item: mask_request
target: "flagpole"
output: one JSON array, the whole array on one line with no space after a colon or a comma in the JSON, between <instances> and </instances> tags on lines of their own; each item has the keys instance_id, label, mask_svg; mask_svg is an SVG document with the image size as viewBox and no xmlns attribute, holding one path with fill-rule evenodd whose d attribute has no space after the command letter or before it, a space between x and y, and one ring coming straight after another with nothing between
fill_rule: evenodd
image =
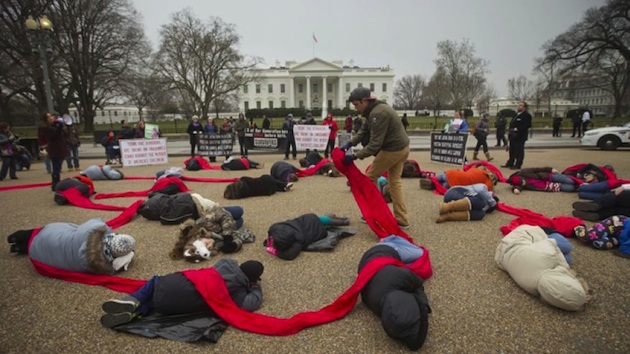
<instances>
[{"instance_id":1,"label":"flagpole","mask_svg":"<svg viewBox=\"0 0 630 354\"><path fill-rule=\"evenodd\" d=\"M315 47L316 41L315 36L313 31L312 35L312 39L313 53L313 58L315 58Z\"/></svg>"}]
</instances>

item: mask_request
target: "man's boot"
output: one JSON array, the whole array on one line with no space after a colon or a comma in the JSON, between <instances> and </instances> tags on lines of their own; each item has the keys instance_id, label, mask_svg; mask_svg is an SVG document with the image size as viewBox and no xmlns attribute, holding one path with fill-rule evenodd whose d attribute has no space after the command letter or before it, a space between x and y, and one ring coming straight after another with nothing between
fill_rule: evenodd
<instances>
[{"instance_id":1,"label":"man's boot","mask_svg":"<svg viewBox=\"0 0 630 354\"><path fill-rule=\"evenodd\" d=\"M487 161L491 161L494 159L490 156L489 152L485 152L485 154Z\"/></svg>"},{"instance_id":2,"label":"man's boot","mask_svg":"<svg viewBox=\"0 0 630 354\"><path fill-rule=\"evenodd\" d=\"M472 159L476 161L477 160L479 160L478 155L478 151L474 151L473 156L473 158Z\"/></svg>"},{"instance_id":3,"label":"man's boot","mask_svg":"<svg viewBox=\"0 0 630 354\"><path fill-rule=\"evenodd\" d=\"M59 174L55 174L53 175L52 176L52 181L51 188L54 193L56 191L56 187L60 180L60 176Z\"/></svg>"},{"instance_id":4,"label":"man's boot","mask_svg":"<svg viewBox=\"0 0 630 354\"><path fill-rule=\"evenodd\" d=\"M440 215L436 221L436 223L441 223L447 221L469 221L470 219L470 215L469 211L455 211L457 212L453 212L445 214Z\"/></svg>"},{"instance_id":5,"label":"man's boot","mask_svg":"<svg viewBox=\"0 0 630 354\"><path fill-rule=\"evenodd\" d=\"M447 214L452 212L461 211L469 211L471 208L471 204L469 198L464 198L457 200L451 201L447 203L440 203L439 211L440 215Z\"/></svg>"}]
</instances>

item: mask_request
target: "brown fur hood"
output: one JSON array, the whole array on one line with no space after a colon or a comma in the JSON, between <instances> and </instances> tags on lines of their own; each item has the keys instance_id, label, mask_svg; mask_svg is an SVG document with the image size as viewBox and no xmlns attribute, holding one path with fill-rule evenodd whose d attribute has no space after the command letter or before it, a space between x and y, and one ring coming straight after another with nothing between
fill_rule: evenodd
<instances>
[{"instance_id":1,"label":"brown fur hood","mask_svg":"<svg viewBox=\"0 0 630 354\"><path fill-rule=\"evenodd\" d=\"M105 248L103 240L107 231L106 227L100 227L95 229L88 235L86 256L88 268L95 274L107 274L111 275L115 273L115 271L112 265L113 257Z\"/></svg>"}]
</instances>

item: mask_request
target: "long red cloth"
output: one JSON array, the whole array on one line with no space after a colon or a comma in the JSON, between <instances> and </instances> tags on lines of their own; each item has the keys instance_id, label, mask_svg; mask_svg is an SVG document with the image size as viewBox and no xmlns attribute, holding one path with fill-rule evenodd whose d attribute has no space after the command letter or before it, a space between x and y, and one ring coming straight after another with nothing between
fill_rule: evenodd
<instances>
[{"instance_id":1,"label":"long red cloth","mask_svg":"<svg viewBox=\"0 0 630 354\"><path fill-rule=\"evenodd\" d=\"M212 165L204 158L199 156L195 156L189 158L184 161L184 166L188 166L188 163L193 159L197 161L201 170L221 170L221 166L219 165Z\"/></svg>"},{"instance_id":2,"label":"long red cloth","mask_svg":"<svg viewBox=\"0 0 630 354\"><path fill-rule=\"evenodd\" d=\"M618 178L615 172L609 169L604 166L599 166L600 170L607 176L607 182L610 188L615 188L622 184L630 183L630 180ZM567 167L562 173L569 172L576 172L588 165L585 163L581 163L583 164L579 164ZM579 182L584 183L580 179Z\"/></svg>"},{"instance_id":3,"label":"long red cloth","mask_svg":"<svg viewBox=\"0 0 630 354\"><path fill-rule=\"evenodd\" d=\"M320 162L315 165L305 169L299 169L296 173L298 177L304 177L311 176L315 175L320 168L325 164L330 162L330 160L323 158Z\"/></svg>"},{"instance_id":4,"label":"long red cloth","mask_svg":"<svg viewBox=\"0 0 630 354\"><path fill-rule=\"evenodd\" d=\"M44 183L26 184L20 185L6 186L0 187L0 192L7 191L24 189L37 188L42 187L51 186L51 182L48 182Z\"/></svg>"},{"instance_id":5,"label":"long red cloth","mask_svg":"<svg viewBox=\"0 0 630 354\"><path fill-rule=\"evenodd\" d=\"M75 187L56 193L63 195L69 203L75 206L88 209L104 210L113 211L125 211L128 207L121 206L117 206L95 203L90 199L86 197Z\"/></svg>"},{"instance_id":6,"label":"long red cloth","mask_svg":"<svg viewBox=\"0 0 630 354\"><path fill-rule=\"evenodd\" d=\"M142 197L146 196L151 192L162 189L171 184L177 185L180 192L187 192L190 190L179 178L175 177L165 177L157 180L151 188L147 190L137 191L132 191L113 193L101 193L94 196L95 199L117 198L120 197Z\"/></svg>"}]
</instances>

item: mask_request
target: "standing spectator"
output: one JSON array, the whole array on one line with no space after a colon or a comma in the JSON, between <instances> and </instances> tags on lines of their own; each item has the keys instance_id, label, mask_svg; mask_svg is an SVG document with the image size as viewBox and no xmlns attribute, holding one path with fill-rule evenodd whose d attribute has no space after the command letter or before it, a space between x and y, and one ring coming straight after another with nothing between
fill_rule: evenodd
<instances>
[{"instance_id":1,"label":"standing spectator","mask_svg":"<svg viewBox=\"0 0 630 354\"><path fill-rule=\"evenodd\" d=\"M316 125L316 121L311 112L307 113L307 119L306 124L309 125Z\"/></svg>"},{"instance_id":2,"label":"standing spectator","mask_svg":"<svg viewBox=\"0 0 630 354\"><path fill-rule=\"evenodd\" d=\"M407 131L407 127L409 126L408 118L407 117L407 113L404 113L401 120L402 123L405 131Z\"/></svg>"},{"instance_id":3,"label":"standing spectator","mask_svg":"<svg viewBox=\"0 0 630 354\"><path fill-rule=\"evenodd\" d=\"M232 133L232 127L230 121L228 118L224 118L222 122L222 124L220 128L220 134L232 134L232 146L234 143L234 136ZM226 160L229 156L229 154L225 156Z\"/></svg>"},{"instance_id":4,"label":"standing spectator","mask_svg":"<svg viewBox=\"0 0 630 354\"><path fill-rule=\"evenodd\" d=\"M0 122L0 154L2 158L2 167L0 171L0 181L5 179L8 172L11 179L18 179L16 175L16 148L15 143L17 139L10 130L9 124L5 122Z\"/></svg>"},{"instance_id":5,"label":"standing spectator","mask_svg":"<svg viewBox=\"0 0 630 354\"><path fill-rule=\"evenodd\" d=\"M285 156L284 160L289 160L289 152L292 148L292 156L295 161L297 157L297 150L294 133L293 128L295 124L293 121L293 114L289 113L283 124L282 129L287 131L287 138L285 152Z\"/></svg>"},{"instance_id":6,"label":"standing spectator","mask_svg":"<svg viewBox=\"0 0 630 354\"><path fill-rule=\"evenodd\" d=\"M234 129L238 137L239 144L240 148L241 157L247 157L248 153L247 148L245 144L245 131L248 127L248 124L243 113L239 113L238 119L235 125Z\"/></svg>"},{"instance_id":7,"label":"standing spectator","mask_svg":"<svg viewBox=\"0 0 630 354\"><path fill-rule=\"evenodd\" d=\"M488 161L494 160L489 153L487 143L487 137L489 133L489 113L483 113L479 120L476 124L474 131L474 135L477 140L477 143L475 147L473 156L473 160L478 160L478 154L480 147L483 147L483 151Z\"/></svg>"},{"instance_id":8,"label":"standing spectator","mask_svg":"<svg viewBox=\"0 0 630 354\"><path fill-rule=\"evenodd\" d=\"M209 117L207 119L207 123L204 125L203 132L206 135L213 135L217 134L217 128L214 122L213 118Z\"/></svg>"},{"instance_id":9,"label":"standing spectator","mask_svg":"<svg viewBox=\"0 0 630 354\"><path fill-rule=\"evenodd\" d=\"M358 87L352 91L348 100L352 103L357 111L366 118L360 130L352 140L343 146L342 150L346 151L361 142L365 134L370 136L368 144L355 154L347 154L344 159L344 164L348 164L357 159L363 159L369 156L376 156L365 174L376 184L379 177L386 171L388 172L390 191L393 204L394 215L399 225L403 228L409 227L409 218L402 188L401 174L403 170L403 166L409 155L409 139L396 112L389 106L382 101L378 101L369 89L364 87Z\"/></svg>"},{"instance_id":10,"label":"standing spectator","mask_svg":"<svg viewBox=\"0 0 630 354\"><path fill-rule=\"evenodd\" d=\"M523 101L518 103L517 110L517 115L510 121L508 137L510 142L509 149L509 158L505 165L500 166L516 170L521 168L524 158L524 146L527 139L528 131L531 126L532 119L531 115L527 112L528 107L527 103Z\"/></svg>"},{"instance_id":11,"label":"standing spectator","mask_svg":"<svg viewBox=\"0 0 630 354\"><path fill-rule=\"evenodd\" d=\"M263 115L263 118L262 129L270 129L271 125L271 122L269 118L265 115Z\"/></svg>"},{"instance_id":12,"label":"standing spectator","mask_svg":"<svg viewBox=\"0 0 630 354\"><path fill-rule=\"evenodd\" d=\"M507 125L507 121L504 115L500 113L498 113L498 115L497 119L495 123L496 133L497 144L494 146L499 147L500 147L502 142L506 149L507 152L508 148L508 144L507 140L505 136L505 130Z\"/></svg>"},{"instance_id":13,"label":"standing spectator","mask_svg":"<svg viewBox=\"0 0 630 354\"><path fill-rule=\"evenodd\" d=\"M121 128L120 138L125 139L133 139L137 136L135 136L136 133L134 128L130 127L128 122L126 120L122 120L121 123L122 127Z\"/></svg>"},{"instance_id":14,"label":"standing spectator","mask_svg":"<svg viewBox=\"0 0 630 354\"><path fill-rule=\"evenodd\" d=\"M144 139L145 135L145 124L143 120L141 120L140 122L139 120L137 127L135 127L134 131L134 138L137 139Z\"/></svg>"},{"instance_id":15,"label":"standing spectator","mask_svg":"<svg viewBox=\"0 0 630 354\"><path fill-rule=\"evenodd\" d=\"M588 125L591 124L591 119L590 112L587 110L586 109L582 115L581 121L582 123L582 136L584 136L588 128Z\"/></svg>"},{"instance_id":16,"label":"standing spectator","mask_svg":"<svg viewBox=\"0 0 630 354\"><path fill-rule=\"evenodd\" d=\"M66 133L67 143L69 150L69 154L66 158L67 168L68 166L68 171L80 171L79 160L79 152L80 140L76 128L73 124L73 120L67 113L64 117L65 127Z\"/></svg>"},{"instance_id":17,"label":"standing spectator","mask_svg":"<svg viewBox=\"0 0 630 354\"><path fill-rule=\"evenodd\" d=\"M42 115L38 128L38 139L40 147L45 147L52 164L52 169L51 174L52 180L51 189L54 191L61 178L61 168L63 161L68 154L67 140L65 136L64 124L62 119L58 119L55 115L49 112L47 112Z\"/></svg>"},{"instance_id":18,"label":"standing spectator","mask_svg":"<svg viewBox=\"0 0 630 354\"><path fill-rule=\"evenodd\" d=\"M575 112L572 117L573 129L571 138L572 137L576 137L576 131L578 139L582 135L581 128L582 124L581 115L577 112Z\"/></svg>"},{"instance_id":19,"label":"standing spectator","mask_svg":"<svg viewBox=\"0 0 630 354\"><path fill-rule=\"evenodd\" d=\"M191 148L191 156L195 156L195 149L198 142L198 135L203 133L203 128L201 124L197 115L193 115L191 122L187 128L187 132L189 136L189 140Z\"/></svg>"},{"instance_id":20,"label":"standing spectator","mask_svg":"<svg viewBox=\"0 0 630 354\"><path fill-rule=\"evenodd\" d=\"M329 127L330 131L328 141L324 153L325 158L329 158L329 152L331 153L335 146L335 142L338 129L338 126L334 118L332 113L328 113L322 124Z\"/></svg>"},{"instance_id":21,"label":"standing spectator","mask_svg":"<svg viewBox=\"0 0 630 354\"><path fill-rule=\"evenodd\" d=\"M562 117L554 117L552 123L553 130L552 135L552 137L559 137L560 135L560 129L562 121Z\"/></svg>"},{"instance_id":22,"label":"standing spectator","mask_svg":"<svg viewBox=\"0 0 630 354\"><path fill-rule=\"evenodd\" d=\"M344 128L347 134L352 132L353 123L353 120L351 115L348 115L344 122Z\"/></svg>"},{"instance_id":23,"label":"standing spectator","mask_svg":"<svg viewBox=\"0 0 630 354\"><path fill-rule=\"evenodd\" d=\"M253 129L258 128L256 122L255 123L254 118L250 118L249 120L248 127L249 128Z\"/></svg>"}]
</instances>

